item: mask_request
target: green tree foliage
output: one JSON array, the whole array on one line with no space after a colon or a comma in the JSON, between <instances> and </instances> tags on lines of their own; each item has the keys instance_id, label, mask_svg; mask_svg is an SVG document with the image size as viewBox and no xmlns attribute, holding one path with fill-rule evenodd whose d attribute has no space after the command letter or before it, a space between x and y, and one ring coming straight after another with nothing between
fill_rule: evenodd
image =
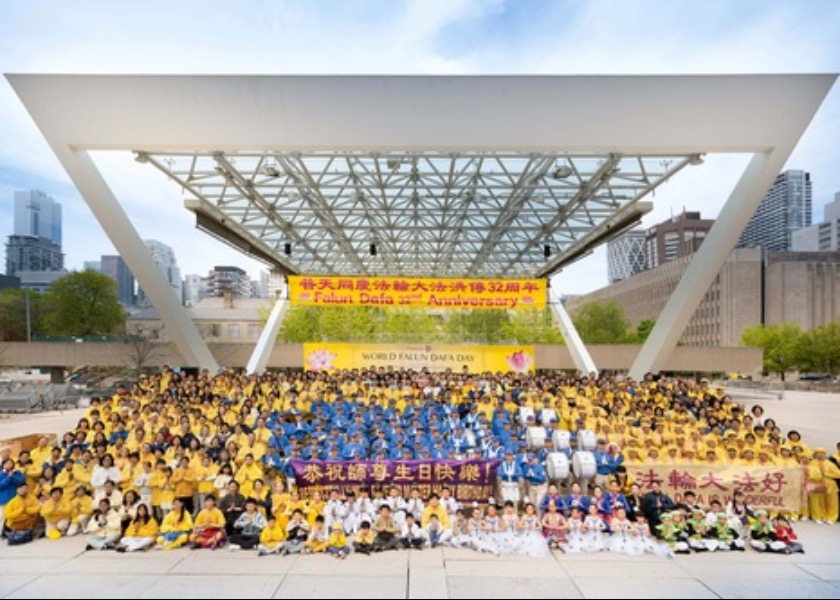
<instances>
[{"instance_id":1,"label":"green tree foliage","mask_svg":"<svg viewBox=\"0 0 840 600\"><path fill-rule=\"evenodd\" d=\"M446 313L444 327L447 341L451 343L470 342L495 343L501 341L503 329L510 324L511 318L507 311L497 310L463 310Z\"/></svg>"},{"instance_id":2,"label":"green tree foliage","mask_svg":"<svg viewBox=\"0 0 840 600\"><path fill-rule=\"evenodd\" d=\"M381 319L381 309L374 307L336 307L336 308L323 308L318 318L318 329L320 336L320 341L347 342L353 342L370 341L374 336L377 330L377 326Z\"/></svg>"},{"instance_id":3,"label":"green tree foliage","mask_svg":"<svg viewBox=\"0 0 840 600\"><path fill-rule=\"evenodd\" d=\"M54 335L91 336L115 334L124 328L126 316L118 300L116 283L106 275L90 271L71 273L55 281L51 286L49 294L50 309L47 318L47 332Z\"/></svg>"},{"instance_id":4,"label":"green tree foliage","mask_svg":"<svg viewBox=\"0 0 840 600\"><path fill-rule=\"evenodd\" d=\"M319 316L323 309L316 307L299 306L289 308L286 313L278 333L278 340L289 343L303 343L313 341L321 341L319 330ZM261 312L260 317L263 324L267 321L269 311L266 310L264 316Z\"/></svg>"},{"instance_id":5,"label":"green tree foliage","mask_svg":"<svg viewBox=\"0 0 840 600\"><path fill-rule=\"evenodd\" d=\"M636 343L643 343L646 341L655 325L656 321L648 319L644 319L637 325L636 330Z\"/></svg>"},{"instance_id":6,"label":"green tree foliage","mask_svg":"<svg viewBox=\"0 0 840 600\"><path fill-rule=\"evenodd\" d=\"M741 337L743 346L762 348L764 352L764 368L766 372L778 373L783 381L787 372L796 370L803 362L803 334L799 326L787 322L779 325L771 326L758 325L744 329Z\"/></svg>"},{"instance_id":7,"label":"green tree foliage","mask_svg":"<svg viewBox=\"0 0 840 600\"><path fill-rule=\"evenodd\" d=\"M382 319L378 339L384 342L409 342L424 343L440 341L444 338L441 328L441 322L439 318L421 309L381 309Z\"/></svg>"},{"instance_id":8,"label":"green tree foliage","mask_svg":"<svg viewBox=\"0 0 840 600\"><path fill-rule=\"evenodd\" d=\"M26 341L26 317L25 294L24 290L18 289L0 290L0 341ZM32 333L36 335L44 332L44 324L48 306L48 298L36 292L30 292L30 313Z\"/></svg>"},{"instance_id":9,"label":"green tree foliage","mask_svg":"<svg viewBox=\"0 0 840 600\"><path fill-rule=\"evenodd\" d=\"M503 324L500 330L502 340L514 341L519 344L563 344L563 337L559 330L554 324L550 310L531 309L515 311L511 314L508 322Z\"/></svg>"},{"instance_id":10,"label":"green tree foliage","mask_svg":"<svg viewBox=\"0 0 840 600\"><path fill-rule=\"evenodd\" d=\"M619 344L631 341L633 336L630 332L630 324L621 307L617 303L610 301L594 301L586 304L576 311L573 317L574 324L584 343L589 344Z\"/></svg>"},{"instance_id":11,"label":"green tree foliage","mask_svg":"<svg viewBox=\"0 0 840 600\"><path fill-rule=\"evenodd\" d=\"M840 322L831 322L801 335L798 349L799 371L826 374L834 376L840 374Z\"/></svg>"}]
</instances>

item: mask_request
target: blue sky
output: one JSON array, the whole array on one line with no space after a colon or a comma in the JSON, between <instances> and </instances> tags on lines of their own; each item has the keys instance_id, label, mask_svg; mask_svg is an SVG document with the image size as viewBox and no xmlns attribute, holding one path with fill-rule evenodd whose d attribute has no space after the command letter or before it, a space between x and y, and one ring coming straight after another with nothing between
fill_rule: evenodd
<instances>
[{"instance_id":1,"label":"blue sky","mask_svg":"<svg viewBox=\"0 0 840 600\"><path fill-rule=\"evenodd\" d=\"M0 72L111 73L398 73L426 74L519 73L564 74L840 72L840 1L668 0L555 1L533 0L278 1L150 0L129 2L5 0L0 5ZM11 231L12 191L37 186L63 202L65 214L65 252L71 269L114 249L71 184L7 83L1 80L0 95L0 237ZM155 237L175 248L183 273L204 272L214 264L237 264L256 274L260 266L197 232L177 190L151 170L125 156L107 155L97 161L143 237ZM643 222L648 226L684 208L701 210L706 217L716 215L745 163L743 156L711 156L701 168L690 169L656 192L654 212ZM816 217L840 187L840 86L835 86L787 165L812 172ZM563 272L555 284L566 293L582 293L606 284L606 263L603 250Z\"/></svg>"}]
</instances>

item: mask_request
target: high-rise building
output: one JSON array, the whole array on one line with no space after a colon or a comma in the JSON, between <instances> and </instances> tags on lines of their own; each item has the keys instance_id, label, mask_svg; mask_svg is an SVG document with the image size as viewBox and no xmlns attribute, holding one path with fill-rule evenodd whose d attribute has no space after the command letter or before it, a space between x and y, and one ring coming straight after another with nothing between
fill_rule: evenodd
<instances>
[{"instance_id":1,"label":"high-rise building","mask_svg":"<svg viewBox=\"0 0 840 600\"><path fill-rule=\"evenodd\" d=\"M836 192L835 200L824 207L824 217L822 222L794 231L792 235L792 250L797 251L808 251L815 252L836 251L840 250L840 192Z\"/></svg>"},{"instance_id":2,"label":"high-rise building","mask_svg":"<svg viewBox=\"0 0 840 600\"><path fill-rule=\"evenodd\" d=\"M14 276L23 271L37 272L48 271L62 271L64 266L64 257L59 246L47 238L22 235L11 235L7 237L6 252L6 274Z\"/></svg>"},{"instance_id":3,"label":"high-rise building","mask_svg":"<svg viewBox=\"0 0 840 600\"><path fill-rule=\"evenodd\" d=\"M738 247L763 246L766 250L783 251L792 250L793 232L811 225L812 213L812 185L809 173L801 170L789 170L778 175L773 185L763 199L741 236Z\"/></svg>"},{"instance_id":4,"label":"high-rise building","mask_svg":"<svg viewBox=\"0 0 840 600\"><path fill-rule=\"evenodd\" d=\"M101 258L101 273L109 277L116 282L117 286L118 296L120 303L127 306L131 306L135 304L135 281L132 273L121 256L115 255L103 255Z\"/></svg>"},{"instance_id":5,"label":"high-rise building","mask_svg":"<svg viewBox=\"0 0 840 600\"><path fill-rule=\"evenodd\" d=\"M83 270L86 271L98 272L102 272L102 261L83 261Z\"/></svg>"},{"instance_id":6,"label":"high-rise building","mask_svg":"<svg viewBox=\"0 0 840 600\"><path fill-rule=\"evenodd\" d=\"M613 283L627 278L646 269L645 250L645 231L636 229L631 229L609 241L607 245L607 253L609 281Z\"/></svg>"},{"instance_id":7,"label":"high-rise building","mask_svg":"<svg viewBox=\"0 0 840 600\"><path fill-rule=\"evenodd\" d=\"M194 306L198 304L204 296L204 285L202 276L197 274L188 274L184 277L183 286L183 299L182 301L185 306Z\"/></svg>"},{"instance_id":8,"label":"high-rise building","mask_svg":"<svg viewBox=\"0 0 840 600\"><path fill-rule=\"evenodd\" d=\"M62 216L61 205L43 192L38 190L15 192L14 205L14 225L13 234L8 237L6 248L6 274L14 276L22 272L51 272L64 271L64 258L61 247L62 235Z\"/></svg>"},{"instance_id":9,"label":"high-rise building","mask_svg":"<svg viewBox=\"0 0 840 600\"><path fill-rule=\"evenodd\" d=\"M645 260L647 269L651 269L681 257L693 254L700 246L714 223L714 220L702 219L699 212L684 212L679 215L662 222L645 231Z\"/></svg>"},{"instance_id":10,"label":"high-rise building","mask_svg":"<svg viewBox=\"0 0 840 600\"><path fill-rule=\"evenodd\" d=\"M40 190L16 191L15 194L14 235L48 239L60 248L62 244L62 205Z\"/></svg>"},{"instance_id":11,"label":"high-rise building","mask_svg":"<svg viewBox=\"0 0 840 600\"><path fill-rule=\"evenodd\" d=\"M177 298L182 302L182 281L180 272L173 249L169 246L156 240L151 239L143 241L150 252L155 263L157 264ZM142 306L148 306L149 303L141 287L138 291L138 298L137 303Z\"/></svg>"},{"instance_id":12,"label":"high-rise building","mask_svg":"<svg viewBox=\"0 0 840 600\"><path fill-rule=\"evenodd\" d=\"M209 272L208 277L204 279L204 285L207 296L224 296L226 292L230 292L233 297L248 298L251 293L251 281L249 276L243 269L233 266L216 266Z\"/></svg>"}]
</instances>

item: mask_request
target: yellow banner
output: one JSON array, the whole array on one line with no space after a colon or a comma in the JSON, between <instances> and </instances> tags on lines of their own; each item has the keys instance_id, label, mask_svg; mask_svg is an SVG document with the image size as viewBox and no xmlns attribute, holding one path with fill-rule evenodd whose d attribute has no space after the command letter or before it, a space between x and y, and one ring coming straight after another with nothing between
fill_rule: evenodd
<instances>
[{"instance_id":1,"label":"yellow banner","mask_svg":"<svg viewBox=\"0 0 840 600\"><path fill-rule=\"evenodd\" d=\"M535 368L534 351L533 346L483 346L428 344L360 344L338 343L304 343L303 348L303 360L305 371L325 371L387 367L437 371L451 370L460 371L465 368L472 373L487 371L496 372L533 372Z\"/></svg>"},{"instance_id":2,"label":"yellow banner","mask_svg":"<svg viewBox=\"0 0 840 600\"><path fill-rule=\"evenodd\" d=\"M546 307L547 285L545 279L447 279L390 277L310 276L289 276L289 299L293 306L383 306L401 308L454 309L542 309Z\"/></svg>"},{"instance_id":3,"label":"yellow banner","mask_svg":"<svg viewBox=\"0 0 840 600\"><path fill-rule=\"evenodd\" d=\"M692 491L697 495L697 503L707 507L712 500L717 499L725 506L732 498L733 492L739 489L744 492L747 504L770 511L786 511L799 513L801 507L803 484L803 471L799 468L766 467L755 465L733 466L685 464L666 465L656 464L627 465L628 473L642 489L642 493L649 491L655 481L660 483L664 492L678 503L682 502L685 492Z\"/></svg>"}]
</instances>

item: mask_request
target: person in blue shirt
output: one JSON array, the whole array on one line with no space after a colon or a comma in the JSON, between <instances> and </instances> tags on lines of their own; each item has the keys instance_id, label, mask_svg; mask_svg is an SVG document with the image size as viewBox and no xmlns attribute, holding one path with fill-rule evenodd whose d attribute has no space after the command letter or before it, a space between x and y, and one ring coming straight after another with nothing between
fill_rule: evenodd
<instances>
[{"instance_id":1,"label":"person in blue shirt","mask_svg":"<svg viewBox=\"0 0 840 600\"><path fill-rule=\"evenodd\" d=\"M500 481L499 488L502 502L510 502L518 503L521 498L521 492L520 487L523 477L520 463L516 460L512 450L507 450L504 455L504 459L499 465L497 471L497 475Z\"/></svg>"},{"instance_id":2,"label":"person in blue shirt","mask_svg":"<svg viewBox=\"0 0 840 600\"><path fill-rule=\"evenodd\" d=\"M589 498L581 493L581 487L579 483L576 482L571 485L570 493L566 497L564 501L564 509L569 512L574 508L579 508L585 515L588 511L589 505Z\"/></svg>"},{"instance_id":3,"label":"person in blue shirt","mask_svg":"<svg viewBox=\"0 0 840 600\"><path fill-rule=\"evenodd\" d=\"M10 457L2 461L0 473L0 529L5 522L4 515L5 508L9 501L16 496L18 486L25 484L25 477L23 473L15 468L15 462Z\"/></svg>"},{"instance_id":4,"label":"person in blue shirt","mask_svg":"<svg viewBox=\"0 0 840 600\"><path fill-rule=\"evenodd\" d=\"M449 453L456 458L463 456L468 448L470 447L470 441L462 424L458 423L454 426L454 431L449 438L448 447Z\"/></svg>"},{"instance_id":5,"label":"person in blue shirt","mask_svg":"<svg viewBox=\"0 0 840 600\"><path fill-rule=\"evenodd\" d=\"M525 491L524 496L527 497L534 506L539 506L541 501L547 490L547 479L544 467L535 454L532 453L528 455L528 462L523 468L523 478L525 485Z\"/></svg>"},{"instance_id":6,"label":"person in blue shirt","mask_svg":"<svg viewBox=\"0 0 840 600\"><path fill-rule=\"evenodd\" d=\"M545 514L548 510L548 504L553 503L556 507L558 512L564 512L565 508L565 503L564 499L560 494L557 486L553 483L548 486L546 494L542 498L538 506L539 508L540 514Z\"/></svg>"},{"instance_id":7,"label":"person in blue shirt","mask_svg":"<svg viewBox=\"0 0 840 600\"><path fill-rule=\"evenodd\" d=\"M593 453L595 459L596 467L595 485L598 485L605 489L610 480L614 477L617 467L623 463L623 457L615 451L616 447L613 445L608 449L605 439L598 439L596 449Z\"/></svg>"}]
</instances>

